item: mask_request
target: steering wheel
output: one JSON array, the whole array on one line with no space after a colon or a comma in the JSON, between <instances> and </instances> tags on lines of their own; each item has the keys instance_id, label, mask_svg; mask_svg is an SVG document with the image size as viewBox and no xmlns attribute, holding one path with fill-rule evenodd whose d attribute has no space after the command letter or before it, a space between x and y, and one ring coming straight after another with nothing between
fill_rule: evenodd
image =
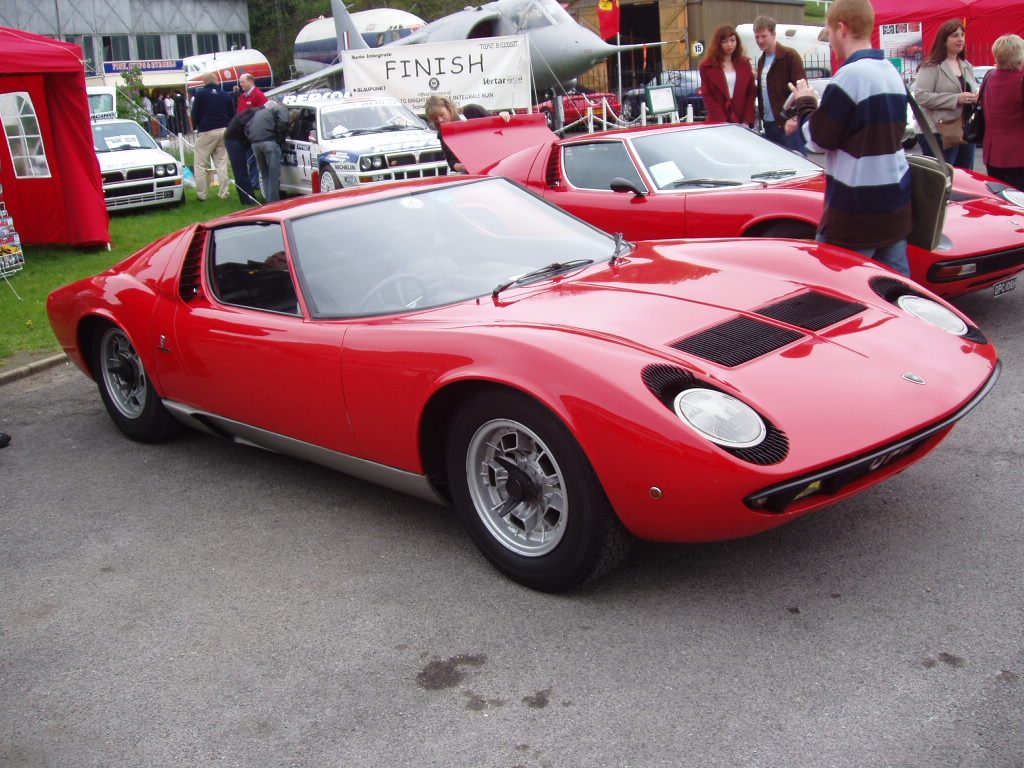
<instances>
[{"instance_id":1,"label":"steering wheel","mask_svg":"<svg viewBox=\"0 0 1024 768\"><path fill-rule=\"evenodd\" d=\"M357 312L369 311L374 301L379 302L381 310L388 311L404 309L412 309L416 303L423 299L426 293L426 287L420 278L414 274L408 272L391 275L381 280L369 289L366 296L358 307Z\"/></svg>"}]
</instances>

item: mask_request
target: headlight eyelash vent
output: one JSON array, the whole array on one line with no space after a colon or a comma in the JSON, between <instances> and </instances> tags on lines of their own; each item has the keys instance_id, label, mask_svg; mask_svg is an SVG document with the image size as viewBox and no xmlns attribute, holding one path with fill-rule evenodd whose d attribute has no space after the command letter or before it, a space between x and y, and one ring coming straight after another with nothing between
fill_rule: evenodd
<instances>
[{"instance_id":1,"label":"headlight eyelash vent","mask_svg":"<svg viewBox=\"0 0 1024 768\"><path fill-rule=\"evenodd\" d=\"M689 372L675 366L662 364L653 364L645 367L641 373L641 378L649 390L665 407L674 412L673 402L677 394L683 390L695 387L701 387L731 394L722 389L697 379ZM784 460L788 454L788 439L785 434L761 414L759 414L764 422L767 432L763 441L754 447L740 449L717 446L740 459L749 463L760 465L776 464Z\"/></svg>"},{"instance_id":2,"label":"headlight eyelash vent","mask_svg":"<svg viewBox=\"0 0 1024 768\"><path fill-rule=\"evenodd\" d=\"M869 279L869 286L880 298L894 305L901 296L912 295L927 299L928 297L906 283L894 277L884 276L876 276ZM974 324L968 323L968 332L961 337L970 341L981 344L990 344L987 338Z\"/></svg>"}]
</instances>

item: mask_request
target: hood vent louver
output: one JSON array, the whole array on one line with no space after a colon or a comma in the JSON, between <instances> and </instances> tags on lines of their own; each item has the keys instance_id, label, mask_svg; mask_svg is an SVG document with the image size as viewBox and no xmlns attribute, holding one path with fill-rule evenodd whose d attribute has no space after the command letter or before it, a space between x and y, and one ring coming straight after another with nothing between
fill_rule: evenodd
<instances>
[{"instance_id":1,"label":"hood vent louver","mask_svg":"<svg viewBox=\"0 0 1024 768\"><path fill-rule=\"evenodd\" d=\"M811 331L817 331L861 313L866 309L865 305L814 291L810 291L758 309L756 314Z\"/></svg>"},{"instance_id":2,"label":"hood vent louver","mask_svg":"<svg viewBox=\"0 0 1024 768\"><path fill-rule=\"evenodd\" d=\"M201 288L201 273L202 257L207 243L208 231L200 228L193 236L183 262L179 283L179 294L183 301L190 302L200 294Z\"/></svg>"},{"instance_id":3,"label":"hood vent louver","mask_svg":"<svg viewBox=\"0 0 1024 768\"><path fill-rule=\"evenodd\" d=\"M766 354L803 338L803 334L752 318L740 316L669 344L676 349L728 367L734 367Z\"/></svg>"}]
</instances>

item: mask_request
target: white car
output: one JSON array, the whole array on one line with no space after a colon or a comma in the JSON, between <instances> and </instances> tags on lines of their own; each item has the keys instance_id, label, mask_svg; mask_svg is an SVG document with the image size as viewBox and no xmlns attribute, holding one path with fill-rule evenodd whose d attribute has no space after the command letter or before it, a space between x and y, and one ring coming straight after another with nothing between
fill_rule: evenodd
<instances>
[{"instance_id":1,"label":"white car","mask_svg":"<svg viewBox=\"0 0 1024 768\"><path fill-rule=\"evenodd\" d=\"M164 151L138 123L123 119L94 120L92 127L94 146L101 170L107 210L115 210L169 204L183 203L183 170L181 164L171 155Z\"/></svg>"},{"instance_id":2,"label":"white car","mask_svg":"<svg viewBox=\"0 0 1024 768\"><path fill-rule=\"evenodd\" d=\"M396 99L389 97L356 97L337 92L286 97L283 102L290 112L289 135L285 143L280 176L280 187L283 192L307 194L315 190L314 181L323 192L385 181L447 175L448 169L437 135L415 114Z\"/></svg>"}]
</instances>

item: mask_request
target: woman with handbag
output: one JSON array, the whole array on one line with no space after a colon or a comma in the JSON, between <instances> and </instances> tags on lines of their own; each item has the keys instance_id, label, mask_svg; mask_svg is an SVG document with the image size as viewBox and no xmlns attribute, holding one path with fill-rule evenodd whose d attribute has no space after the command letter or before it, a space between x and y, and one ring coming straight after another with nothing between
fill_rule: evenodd
<instances>
[{"instance_id":1,"label":"woman with handbag","mask_svg":"<svg viewBox=\"0 0 1024 768\"><path fill-rule=\"evenodd\" d=\"M956 167L973 169L975 145L964 140L965 108L977 102L978 85L971 65L964 56L965 28L961 20L953 19L940 26L929 55L918 71L913 90L917 101L923 109L943 151L945 161ZM920 142L922 152L928 155L932 154L922 136ZM928 130L929 126L919 126L923 130Z\"/></svg>"},{"instance_id":2,"label":"woman with handbag","mask_svg":"<svg viewBox=\"0 0 1024 768\"><path fill-rule=\"evenodd\" d=\"M753 127L755 115L754 109L756 89L753 69L733 26L723 25L715 29L705 60L700 65L701 84L708 122L719 122L738 123Z\"/></svg>"},{"instance_id":3,"label":"woman with handbag","mask_svg":"<svg viewBox=\"0 0 1024 768\"><path fill-rule=\"evenodd\" d=\"M1014 33L1000 37L994 42L992 50L997 67L985 79L982 103L985 117L985 130L983 142L983 158L988 175L1014 187L1024 190L1024 144L1022 140L1024 127L1024 39Z\"/></svg>"}]
</instances>

